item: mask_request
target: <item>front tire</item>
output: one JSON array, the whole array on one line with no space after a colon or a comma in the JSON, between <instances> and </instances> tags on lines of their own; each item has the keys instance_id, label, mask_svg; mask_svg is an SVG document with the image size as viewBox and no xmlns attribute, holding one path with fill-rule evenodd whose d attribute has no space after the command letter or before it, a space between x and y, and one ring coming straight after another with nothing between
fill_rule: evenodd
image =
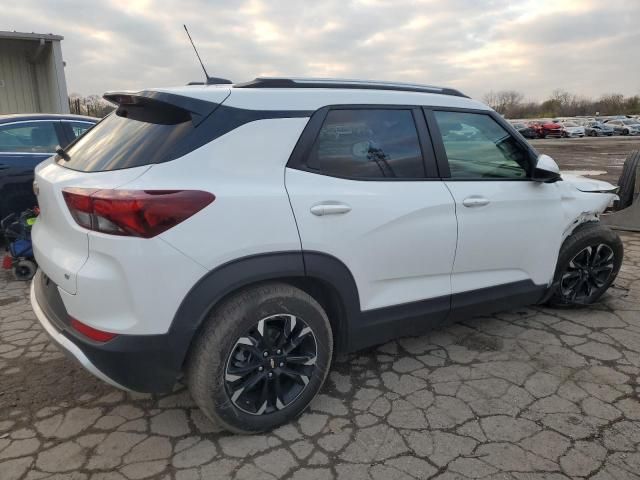
<instances>
[{"instance_id":1,"label":"front tire","mask_svg":"<svg viewBox=\"0 0 640 480\"><path fill-rule=\"evenodd\" d=\"M269 283L243 290L223 302L209 317L192 347L187 367L187 383L195 401L209 418L232 432L247 434L267 431L297 418L304 410L319 391L328 373L333 352L333 340L331 327L325 312L318 302L302 290L283 283Z\"/></svg>"},{"instance_id":2,"label":"front tire","mask_svg":"<svg viewBox=\"0 0 640 480\"><path fill-rule=\"evenodd\" d=\"M621 210L632 205L635 191L636 173L640 165L640 151L635 151L628 156L623 165L623 169L618 181L619 189L618 193L619 199L617 203L616 210Z\"/></svg>"},{"instance_id":3,"label":"front tire","mask_svg":"<svg viewBox=\"0 0 640 480\"><path fill-rule=\"evenodd\" d=\"M595 303L614 281L621 267L623 256L623 245L618 235L609 228L596 222L591 222L578 227L564 242L561 248L554 279L554 290L548 302L550 305L562 307L588 305Z\"/></svg>"}]
</instances>

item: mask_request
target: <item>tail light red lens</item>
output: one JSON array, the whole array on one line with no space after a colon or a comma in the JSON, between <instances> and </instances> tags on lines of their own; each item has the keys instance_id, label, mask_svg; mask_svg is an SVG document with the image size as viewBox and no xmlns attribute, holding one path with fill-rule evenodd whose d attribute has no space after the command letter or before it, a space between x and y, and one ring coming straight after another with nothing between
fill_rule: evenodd
<instances>
[{"instance_id":1,"label":"tail light red lens","mask_svg":"<svg viewBox=\"0 0 640 480\"><path fill-rule=\"evenodd\" d=\"M115 235L151 238L169 229L190 217L214 201L216 196L208 192L192 190L101 190L78 188L65 188L62 193L73 218L80 226L98 232Z\"/></svg>"},{"instance_id":2,"label":"tail light red lens","mask_svg":"<svg viewBox=\"0 0 640 480\"><path fill-rule=\"evenodd\" d=\"M71 318L71 327L78 332L90 339L99 342L106 342L114 338L118 335L113 333L99 330L89 326L72 317Z\"/></svg>"}]
</instances>

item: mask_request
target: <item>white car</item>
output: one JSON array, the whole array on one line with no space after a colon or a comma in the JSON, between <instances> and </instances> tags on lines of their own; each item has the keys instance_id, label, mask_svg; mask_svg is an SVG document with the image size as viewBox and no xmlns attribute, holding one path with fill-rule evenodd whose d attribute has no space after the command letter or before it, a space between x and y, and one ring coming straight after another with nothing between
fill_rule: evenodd
<instances>
[{"instance_id":1,"label":"white car","mask_svg":"<svg viewBox=\"0 0 640 480\"><path fill-rule=\"evenodd\" d=\"M584 137L585 135L585 127L578 124L574 122L561 122L560 124L563 128L563 136L571 138Z\"/></svg>"},{"instance_id":2,"label":"white car","mask_svg":"<svg viewBox=\"0 0 640 480\"><path fill-rule=\"evenodd\" d=\"M35 185L42 211L31 236L40 270L31 287L32 308L48 333L95 375L118 387L145 392L168 391L182 374L196 402L208 416L234 432L263 432L298 416L318 392L336 353L352 351L466 317L528 304L582 305L596 302L614 280L622 263L622 243L615 233L598 223L598 216L616 197L615 188L606 182L562 175L552 158L538 154L498 113L454 90L416 85L356 81L268 78L235 85L194 86L105 94L118 108L66 150L37 166Z\"/></svg>"},{"instance_id":3,"label":"white car","mask_svg":"<svg viewBox=\"0 0 640 480\"><path fill-rule=\"evenodd\" d=\"M640 122L634 119L615 119L607 122L606 125L613 127L615 134L626 135L636 135L640 134Z\"/></svg>"}]
</instances>

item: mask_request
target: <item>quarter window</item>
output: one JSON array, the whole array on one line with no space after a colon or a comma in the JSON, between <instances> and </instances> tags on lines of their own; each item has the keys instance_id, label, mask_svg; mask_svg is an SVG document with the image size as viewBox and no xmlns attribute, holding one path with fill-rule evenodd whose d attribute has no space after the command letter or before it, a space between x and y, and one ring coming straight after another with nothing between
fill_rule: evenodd
<instances>
[{"instance_id":1,"label":"quarter window","mask_svg":"<svg viewBox=\"0 0 640 480\"><path fill-rule=\"evenodd\" d=\"M462 112L435 111L434 114L441 133L451 173L451 178L458 179L515 179L526 178L529 167L529 152L513 136L488 115Z\"/></svg>"},{"instance_id":2,"label":"quarter window","mask_svg":"<svg viewBox=\"0 0 640 480\"><path fill-rule=\"evenodd\" d=\"M0 152L42 153L53 153L59 141L53 123L41 121L42 122L23 122L6 125L0 125Z\"/></svg>"},{"instance_id":3,"label":"quarter window","mask_svg":"<svg viewBox=\"0 0 640 480\"><path fill-rule=\"evenodd\" d=\"M374 179L386 178L397 179L409 179L424 178L425 172L420 145L412 111L407 109L345 109L329 111L313 148L308 163L309 167L328 175L351 178Z\"/></svg>"}]
</instances>

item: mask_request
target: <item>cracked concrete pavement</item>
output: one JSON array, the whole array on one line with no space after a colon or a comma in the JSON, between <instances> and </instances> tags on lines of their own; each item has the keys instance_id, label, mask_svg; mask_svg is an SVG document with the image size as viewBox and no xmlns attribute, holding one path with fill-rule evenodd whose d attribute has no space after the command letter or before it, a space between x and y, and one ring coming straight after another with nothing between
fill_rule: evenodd
<instances>
[{"instance_id":1,"label":"cracked concrete pavement","mask_svg":"<svg viewBox=\"0 0 640 480\"><path fill-rule=\"evenodd\" d=\"M437 478L441 480L481 478L522 480L580 478L603 480L640 479L640 235L624 234L626 258L616 284L598 305L583 309L522 308L453 325L416 338L406 338L337 359L322 393L299 420L266 435L243 437L225 433L205 419L182 386L171 394L160 396L123 393L100 382L59 351L39 326L29 306L28 285L13 281L7 272L0 272L0 480L55 478L109 480L151 478L184 480L201 479L418 479Z\"/></svg>"}]
</instances>

